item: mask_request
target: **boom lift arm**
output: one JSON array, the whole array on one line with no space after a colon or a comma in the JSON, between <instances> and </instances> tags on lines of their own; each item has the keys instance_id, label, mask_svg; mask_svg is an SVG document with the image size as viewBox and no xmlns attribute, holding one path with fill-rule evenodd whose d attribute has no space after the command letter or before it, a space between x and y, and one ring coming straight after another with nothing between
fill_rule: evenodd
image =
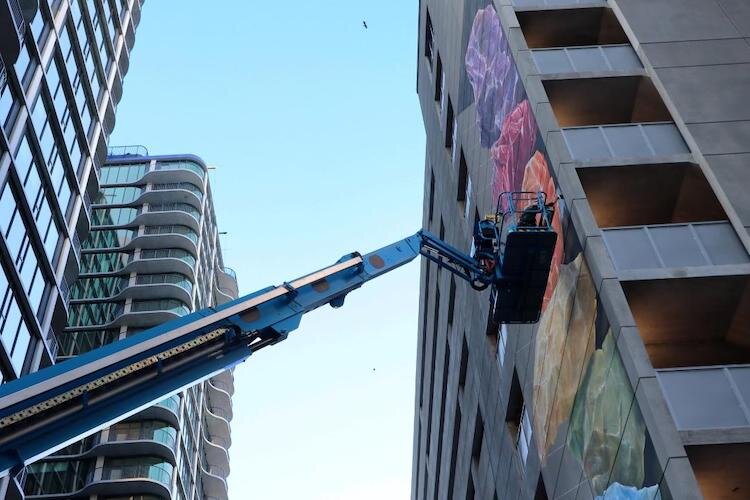
<instances>
[{"instance_id":1,"label":"boom lift arm","mask_svg":"<svg viewBox=\"0 0 750 500\"><path fill-rule=\"evenodd\" d=\"M344 256L333 265L279 286L266 288L218 307L205 309L182 317L20 378L0 386L0 475L12 472L100 429L138 412L183 389L213 376L245 360L254 352L283 340L299 326L302 315L326 304L336 307L342 306L346 295L366 282L408 263L420 254L467 281L476 289L509 290L524 283L518 275L503 274L503 246L503 225L492 219L479 222L476 229L473 256L465 254L425 231L365 255L354 253ZM522 229L507 230L504 240L511 241L510 235ZM539 234L554 234L548 225ZM505 322L519 322L517 318L508 316ZM521 309L528 306L521 300ZM545 251L552 255L548 244Z\"/></svg>"}]
</instances>

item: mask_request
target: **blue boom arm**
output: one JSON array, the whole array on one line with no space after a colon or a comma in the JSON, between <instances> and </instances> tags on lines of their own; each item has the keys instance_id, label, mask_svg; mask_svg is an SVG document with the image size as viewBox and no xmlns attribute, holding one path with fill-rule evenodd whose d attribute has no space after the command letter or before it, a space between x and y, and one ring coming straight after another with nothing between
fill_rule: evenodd
<instances>
[{"instance_id":1,"label":"blue boom arm","mask_svg":"<svg viewBox=\"0 0 750 500\"><path fill-rule=\"evenodd\" d=\"M366 282L410 262L420 254L468 282L479 291L491 286L492 319L498 323L530 323L538 320L556 234L551 229L542 194L534 194L537 208L512 211L479 222L475 229L473 255L466 255L425 230L364 256L357 253L346 255L333 265L279 286L266 288L218 307L201 310L12 381L0 386L0 476L18 469L100 429L138 412L171 395L244 361L254 352L283 340L299 326L302 315L326 304L336 307L342 306L346 295ZM531 221L542 216L542 223L515 223L504 231L498 220L516 221L521 214Z\"/></svg>"},{"instance_id":2,"label":"blue boom arm","mask_svg":"<svg viewBox=\"0 0 750 500\"><path fill-rule=\"evenodd\" d=\"M421 254L473 283L485 283L491 281L477 260L458 251L426 232L422 232L363 256L357 253L347 255L331 266L279 286L266 288L218 307L202 310L139 333L132 337L110 344L0 386L0 475L20 468L104 427L129 416L183 389L206 379L247 359L253 352L283 340L299 326L302 315L323 305L342 306L346 295L366 282L405 264Z\"/></svg>"}]
</instances>

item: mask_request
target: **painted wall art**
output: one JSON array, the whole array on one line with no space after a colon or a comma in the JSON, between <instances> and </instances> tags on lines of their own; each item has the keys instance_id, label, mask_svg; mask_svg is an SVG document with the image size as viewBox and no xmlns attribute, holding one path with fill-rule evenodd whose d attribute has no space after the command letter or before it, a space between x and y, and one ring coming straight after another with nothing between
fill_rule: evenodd
<instances>
[{"instance_id":1,"label":"painted wall art","mask_svg":"<svg viewBox=\"0 0 750 500\"><path fill-rule=\"evenodd\" d=\"M649 435L618 352L615 337L599 304L594 282L575 235L563 234L564 207L561 200L556 207L552 224L559 236L546 289L541 320L535 329L533 363L533 399L525 403L531 408L534 440L550 498L651 499L661 498L659 487L662 477ZM476 11L464 59L467 77L473 91L474 107L482 147L488 150L493 170L490 189L493 196L509 191L544 191L548 201L558 200L557 188L545 147L497 13L491 5Z\"/></svg>"}]
</instances>

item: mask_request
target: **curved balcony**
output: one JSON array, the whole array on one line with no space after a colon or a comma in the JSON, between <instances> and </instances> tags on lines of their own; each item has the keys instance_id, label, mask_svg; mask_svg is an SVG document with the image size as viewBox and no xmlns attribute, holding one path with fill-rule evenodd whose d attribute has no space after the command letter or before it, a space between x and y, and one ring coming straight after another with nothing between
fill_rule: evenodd
<instances>
[{"instance_id":1,"label":"curved balcony","mask_svg":"<svg viewBox=\"0 0 750 500\"><path fill-rule=\"evenodd\" d=\"M117 171L120 167L129 168L137 163L130 161L116 161L122 159L128 160L128 156L118 155L103 169L104 173L102 185L127 184L133 185L147 183L151 184L188 182L202 186L207 173L197 161L183 160L174 160L170 161L162 160L157 161L156 166L152 167L150 163L143 165L140 175L127 176L111 175L111 173ZM132 156L143 156L142 154Z\"/></svg>"},{"instance_id":2,"label":"curved balcony","mask_svg":"<svg viewBox=\"0 0 750 500\"><path fill-rule=\"evenodd\" d=\"M142 224L151 225L158 225L179 224L191 227L194 231L199 232L201 228L200 227L201 214L199 209L188 203L169 203L163 202L148 205L148 211L143 213L142 217L138 217Z\"/></svg>"},{"instance_id":3,"label":"curved balcony","mask_svg":"<svg viewBox=\"0 0 750 500\"><path fill-rule=\"evenodd\" d=\"M136 201L140 204L179 203L183 203L200 206L202 204L203 194L201 190L191 182L173 182L165 183L151 184Z\"/></svg>"},{"instance_id":4,"label":"curved balcony","mask_svg":"<svg viewBox=\"0 0 750 500\"><path fill-rule=\"evenodd\" d=\"M204 417L206 421L207 430L210 435L216 435L221 437L230 436L231 432L229 421L227 418L220 416L213 412L204 404ZM218 413L222 413L219 409Z\"/></svg>"},{"instance_id":5,"label":"curved balcony","mask_svg":"<svg viewBox=\"0 0 750 500\"><path fill-rule=\"evenodd\" d=\"M99 432L87 438L59 451L55 455L55 459L80 460L99 456L114 457L127 457L137 455L145 455L162 458L172 465L176 464L176 426L170 427L174 432L166 432L162 429L141 429L125 433L116 431L118 427L126 426L128 422L116 424L105 431Z\"/></svg>"},{"instance_id":6,"label":"curved balcony","mask_svg":"<svg viewBox=\"0 0 750 500\"><path fill-rule=\"evenodd\" d=\"M216 305L223 305L235 299L230 294L228 290L223 290L217 287L214 281L214 286Z\"/></svg>"},{"instance_id":7,"label":"curved balcony","mask_svg":"<svg viewBox=\"0 0 750 500\"><path fill-rule=\"evenodd\" d=\"M198 234L187 226L173 225L167 226L145 226L143 234L139 234L131 243L145 249L162 248L168 247L173 248L182 248L189 251L194 250L197 254L198 246Z\"/></svg>"},{"instance_id":8,"label":"curved balcony","mask_svg":"<svg viewBox=\"0 0 750 500\"><path fill-rule=\"evenodd\" d=\"M170 273L179 273L187 276L191 281L195 281L195 272L194 268L196 260L193 255L182 249L149 249L143 251L137 256L132 253L122 252L97 252L88 251L83 254L83 261L79 277L101 277L119 275L128 275L132 272L140 274L149 274L165 272Z\"/></svg>"},{"instance_id":9,"label":"curved balcony","mask_svg":"<svg viewBox=\"0 0 750 500\"><path fill-rule=\"evenodd\" d=\"M224 500L228 498L228 490L226 482L222 475L223 471L204 463L203 458L200 461L201 476L203 487L204 495L208 497L213 497Z\"/></svg>"},{"instance_id":10,"label":"curved balcony","mask_svg":"<svg viewBox=\"0 0 750 500\"><path fill-rule=\"evenodd\" d=\"M203 451L205 455L206 465L212 468L216 471L221 471L220 476L225 479L228 476L230 469L229 457L227 449L215 443L206 436L204 434L203 439Z\"/></svg>"},{"instance_id":11,"label":"curved balcony","mask_svg":"<svg viewBox=\"0 0 750 500\"><path fill-rule=\"evenodd\" d=\"M138 457L127 459L106 459L105 466L93 469L91 461L38 462L30 466L25 487L26 496L46 497L83 498L93 495L118 495L126 488L129 494L154 495L164 498L170 498L170 489L173 466L154 457Z\"/></svg>"},{"instance_id":12,"label":"curved balcony","mask_svg":"<svg viewBox=\"0 0 750 500\"><path fill-rule=\"evenodd\" d=\"M230 395L230 396L234 394L234 381L232 371L227 370L215 376L210 379L211 383L217 388L222 390Z\"/></svg>"},{"instance_id":13,"label":"curved balcony","mask_svg":"<svg viewBox=\"0 0 750 500\"><path fill-rule=\"evenodd\" d=\"M239 292L236 273L232 268L224 267L217 272L218 282L218 289L222 291L223 294L230 296L233 300L239 296Z\"/></svg>"},{"instance_id":14,"label":"curved balcony","mask_svg":"<svg viewBox=\"0 0 750 500\"><path fill-rule=\"evenodd\" d=\"M220 411L224 410L229 417L227 420L231 420L233 417L232 403L230 394L217 386L209 379L206 384L208 389L206 392L209 406L212 410L217 409Z\"/></svg>"},{"instance_id":15,"label":"curved balcony","mask_svg":"<svg viewBox=\"0 0 750 500\"><path fill-rule=\"evenodd\" d=\"M139 412L134 418L141 419L151 419L164 421L179 429L180 423L179 417L180 413L180 395L174 395L159 402Z\"/></svg>"},{"instance_id":16,"label":"curved balcony","mask_svg":"<svg viewBox=\"0 0 750 500\"><path fill-rule=\"evenodd\" d=\"M89 485L84 489L86 494L109 495L121 494L125 489L131 494L144 494L157 495L170 498L173 468L171 464L159 462L153 464L139 463L120 465L119 462L134 462L142 458L137 458L106 460L104 466L94 470L91 476Z\"/></svg>"},{"instance_id":17,"label":"curved balcony","mask_svg":"<svg viewBox=\"0 0 750 500\"><path fill-rule=\"evenodd\" d=\"M94 302L90 301L72 304L69 324L73 329L91 328L102 329L125 325L129 327L151 327L180 317L190 313L190 307L181 301L173 299L166 299L165 301L153 300L142 300L134 301L129 310L125 311L124 304L115 302Z\"/></svg>"}]
</instances>

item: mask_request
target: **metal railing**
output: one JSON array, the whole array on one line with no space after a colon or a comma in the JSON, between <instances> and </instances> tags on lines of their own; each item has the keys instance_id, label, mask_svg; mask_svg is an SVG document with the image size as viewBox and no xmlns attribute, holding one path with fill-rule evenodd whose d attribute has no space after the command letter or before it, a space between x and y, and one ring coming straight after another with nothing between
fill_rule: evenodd
<instances>
[{"instance_id":1,"label":"metal railing","mask_svg":"<svg viewBox=\"0 0 750 500\"><path fill-rule=\"evenodd\" d=\"M124 146L111 146L107 148L107 153L108 157L136 156L149 156L148 150L145 146L141 145L128 145Z\"/></svg>"},{"instance_id":2,"label":"metal railing","mask_svg":"<svg viewBox=\"0 0 750 500\"><path fill-rule=\"evenodd\" d=\"M2 90L5 86L7 82L7 71L4 62L0 56L0 90Z\"/></svg>"},{"instance_id":3,"label":"metal railing","mask_svg":"<svg viewBox=\"0 0 750 500\"><path fill-rule=\"evenodd\" d=\"M594 5L605 4L605 0L512 0L512 4L516 7L536 7L545 6L550 7L572 5L579 5L583 4L588 5Z\"/></svg>"},{"instance_id":4,"label":"metal railing","mask_svg":"<svg viewBox=\"0 0 750 500\"><path fill-rule=\"evenodd\" d=\"M615 124L574 127L567 127L562 129L563 138L573 160L605 160L619 158L646 158L689 154L690 152L674 122L655 122L650 123Z\"/></svg>"},{"instance_id":5,"label":"metal railing","mask_svg":"<svg viewBox=\"0 0 750 500\"><path fill-rule=\"evenodd\" d=\"M22 40L25 34L26 24L23 17L23 12L21 8L20 4L18 0L9 0L9 4L14 23L19 34L19 39Z\"/></svg>"},{"instance_id":6,"label":"metal railing","mask_svg":"<svg viewBox=\"0 0 750 500\"><path fill-rule=\"evenodd\" d=\"M695 367L657 370L657 377L678 430L714 429L750 427L750 365Z\"/></svg>"},{"instance_id":7,"label":"metal railing","mask_svg":"<svg viewBox=\"0 0 750 500\"><path fill-rule=\"evenodd\" d=\"M535 64L541 73L558 73L608 71L629 71L643 69L640 60L630 44L618 44L616 45L603 45L534 49L531 52Z\"/></svg>"},{"instance_id":8,"label":"metal railing","mask_svg":"<svg viewBox=\"0 0 750 500\"><path fill-rule=\"evenodd\" d=\"M655 225L606 228L602 230L605 245L617 269L622 270L706 266L750 263L750 257L729 221L713 221L711 222L664 224Z\"/></svg>"},{"instance_id":9,"label":"metal railing","mask_svg":"<svg viewBox=\"0 0 750 500\"><path fill-rule=\"evenodd\" d=\"M236 282L237 278L237 275L235 271L231 268L227 267L223 267L222 270L224 273L232 277Z\"/></svg>"}]
</instances>

